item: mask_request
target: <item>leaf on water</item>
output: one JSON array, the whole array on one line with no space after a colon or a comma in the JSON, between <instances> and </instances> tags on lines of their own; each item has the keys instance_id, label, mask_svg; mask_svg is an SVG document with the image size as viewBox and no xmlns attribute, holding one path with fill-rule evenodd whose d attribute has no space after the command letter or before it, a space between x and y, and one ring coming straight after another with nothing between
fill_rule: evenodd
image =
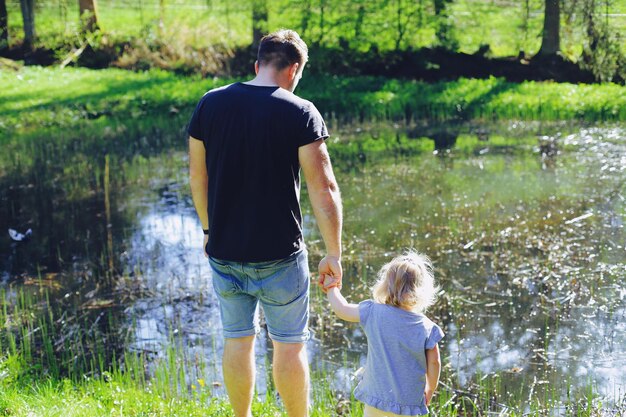
<instances>
[{"instance_id":1,"label":"leaf on water","mask_svg":"<svg viewBox=\"0 0 626 417\"><path fill-rule=\"evenodd\" d=\"M593 212L589 212L585 214L570 220L566 221L565 224L572 224L593 216Z\"/></svg>"},{"instance_id":2,"label":"leaf on water","mask_svg":"<svg viewBox=\"0 0 626 417\"><path fill-rule=\"evenodd\" d=\"M513 229L510 227L508 227L506 228L500 232L501 235L505 237L509 235Z\"/></svg>"},{"instance_id":3,"label":"leaf on water","mask_svg":"<svg viewBox=\"0 0 626 417\"><path fill-rule=\"evenodd\" d=\"M81 306L81 309L89 309L87 310L94 309L109 308L114 306L115 304L114 300L102 299L98 300L90 300L85 303Z\"/></svg>"},{"instance_id":4,"label":"leaf on water","mask_svg":"<svg viewBox=\"0 0 626 417\"><path fill-rule=\"evenodd\" d=\"M469 242L463 246L463 249L466 250L470 248L475 244L476 240L473 240Z\"/></svg>"},{"instance_id":5,"label":"leaf on water","mask_svg":"<svg viewBox=\"0 0 626 417\"><path fill-rule=\"evenodd\" d=\"M61 289L62 285L60 283L53 281L49 279L44 280L40 279L30 278L26 278L24 281L24 285L43 287L56 290Z\"/></svg>"}]
</instances>

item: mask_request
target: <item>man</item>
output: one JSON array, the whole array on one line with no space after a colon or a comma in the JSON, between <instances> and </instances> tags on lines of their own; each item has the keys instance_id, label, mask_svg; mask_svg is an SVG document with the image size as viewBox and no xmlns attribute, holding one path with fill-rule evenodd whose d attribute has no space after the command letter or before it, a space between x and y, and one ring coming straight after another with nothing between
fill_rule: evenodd
<instances>
[{"instance_id":1,"label":"man","mask_svg":"<svg viewBox=\"0 0 626 417\"><path fill-rule=\"evenodd\" d=\"M258 330L258 303L263 307L269 335L274 345L273 371L274 382L290 417L308 416L309 371L305 343L308 339L309 276L306 249L303 241L300 205L300 168L304 175L313 211L328 252L319 265L319 273L341 278L341 199L324 140L329 136L324 121L313 104L293 94L308 58L308 48L295 31L280 30L261 39L255 66L256 78L244 83L236 83L210 91L199 102L189 125L190 183L195 207L205 233L204 245L213 273L213 286L218 297L225 339L223 358L224 381L236 417L250 417L255 377L254 354L254 338Z\"/></svg>"}]
</instances>

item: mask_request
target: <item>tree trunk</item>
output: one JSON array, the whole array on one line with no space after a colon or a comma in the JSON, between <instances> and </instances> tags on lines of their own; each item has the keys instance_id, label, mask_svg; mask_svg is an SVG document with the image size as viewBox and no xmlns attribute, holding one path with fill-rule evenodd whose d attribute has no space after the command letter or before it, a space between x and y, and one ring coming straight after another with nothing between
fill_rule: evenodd
<instances>
[{"instance_id":1,"label":"tree trunk","mask_svg":"<svg viewBox=\"0 0 626 417\"><path fill-rule=\"evenodd\" d=\"M524 40L523 45L526 45L528 38L529 25L530 17L530 0L524 0L523 13L523 21L522 28L524 32Z\"/></svg>"},{"instance_id":2,"label":"tree trunk","mask_svg":"<svg viewBox=\"0 0 626 417\"><path fill-rule=\"evenodd\" d=\"M402 16L404 15L403 4L402 0L397 0L396 17L396 29L395 50L397 51L399 50L406 28L402 23Z\"/></svg>"},{"instance_id":3,"label":"tree trunk","mask_svg":"<svg viewBox=\"0 0 626 417\"><path fill-rule=\"evenodd\" d=\"M35 30L35 19L34 0L20 0L20 3L23 20L24 34L24 48L28 50L32 50L33 48L36 35Z\"/></svg>"},{"instance_id":4,"label":"tree trunk","mask_svg":"<svg viewBox=\"0 0 626 417\"><path fill-rule=\"evenodd\" d=\"M6 6L6 0L0 0L0 51L8 48L8 16Z\"/></svg>"},{"instance_id":5,"label":"tree trunk","mask_svg":"<svg viewBox=\"0 0 626 417\"><path fill-rule=\"evenodd\" d=\"M445 9L446 5L446 1L444 0L434 0L433 3L435 14L437 16L439 16Z\"/></svg>"},{"instance_id":6,"label":"tree trunk","mask_svg":"<svg viewBox=\"0 0 626 417\"><path fill-rule=\"evenodd\" d=\"M360 5L358 8L357 15L355 23L354 32L354 39L359 40L361 36L362 30L364 24L366 12L365 7L364 5Z\"/></svg>"},{"instance_id":7,"label":"tree trunk","mask_svg":"<svg viewBox=\"0 0 626 417\"><path fill-rule=\"evenodd\" d=\"M252 5L252 40L253 48L257 48L263 36L267 34L268 28L268 13L267 0L253 0Z\"/></svg>"},{"instance_id":8,"label":"tree trunk","mask_svg":"<svg viewBox=\"0 0 626 417\"><path fill-rule=\"evenodd\" d=\"M541 48L538 53L539 56L555 56L560 50L560 7L559 0L545 0L545 6L544 23Z\"/></svg>"},{"instance_id":9,"label":"tree trunk","mask_svg":"<svg viewBox=\"0 0 626 417\"><path fill-rule=\"evenodd\" d=\"M319 46L322 42L324 38L325 34L325 7L326 3L325 0L320 0L320 12L319 27L320 33L318 38L316 42Z\"/></svg>"},{"instance_id":10,"label":"tree trunk","mask_svg":"<svg viewBox=\"0 0 626 417\"><path fill-rule=\"evenodd\" d=\"M311 19L312 14L311 9L312 5L311 4L311 0L306 0L301 3L303 7L302 15L301 19L300 34L303 39L305 38L308 30Z\"/></svg>"},{"instance_id":11,"label":"tree trunk","mask_svg":"<svg viewBox=\"0 0 626 417\"><path fill-rule=\"evenodd\" d=\"M84 32L93 32L99 28L98 23L97 0L79 0L79 16L81 20L82 28Z\"/></svg>"},{"instance_id":12,"label":"tree trunk","mask_svg":"<svg viewBox=\"0 0 626 417\"><path fill-rule=\"evenodd\" d=\"M585 21L587 40L589 46L587 51L593 54L597 50L600 36L600 32L597 24L596 13L596 4L595 0L589 0L584 3L583 12L584 21Z\"/></svg>"}]
</instances>

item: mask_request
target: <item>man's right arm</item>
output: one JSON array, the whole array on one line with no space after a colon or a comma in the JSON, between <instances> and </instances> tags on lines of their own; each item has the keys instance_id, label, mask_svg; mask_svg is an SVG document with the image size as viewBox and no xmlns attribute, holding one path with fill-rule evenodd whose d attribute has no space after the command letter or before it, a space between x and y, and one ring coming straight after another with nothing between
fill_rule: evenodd
<instances>
[{"instance_id":1,"label":"man's right arm","mask_svg":"<svg viewBox=\"0 0 626 417\"><path fill-rule=\"evenodd\" d=\"M203 142L190 136L189 139L189 179L192 196L195 208L203 229L208 229L209 225L208 212L207 208L208 204L208 177L205 159L205 147ZM204 240L203 253L207 256L205 249L209 236L205 235Z\"/></svg>"},{"instance_id":2,"label":"man's right arm","mask_svg":"<svg viewBox=\"0 0 626 417\"><path fill-rule=\"evenodd\" d=\"M321 261L319 266L320 280L324 274L331 275L341 282L342 270L340 261L342 252L341 240L342 222L342 208L340 192L333 171L326 145L323 140L318 140L299 148L299 160L305 179L310 200L317 223L325 243L327 255Z\"/></svg>"}]
</instances>

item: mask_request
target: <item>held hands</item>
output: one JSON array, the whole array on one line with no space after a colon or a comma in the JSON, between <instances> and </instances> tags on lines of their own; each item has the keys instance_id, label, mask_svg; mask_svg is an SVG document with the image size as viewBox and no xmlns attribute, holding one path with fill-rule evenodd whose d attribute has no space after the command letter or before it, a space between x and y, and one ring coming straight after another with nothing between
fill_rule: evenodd
<instances>
[{"instance_id":1,"label":"held hands","mask_svg":"<svg viewBox=\"0 0 626 417\"><path fill-rule=\"evenodd\" d=\"M325 293L330 289L334 287L338 287L340 290L341 281L329 275L324 275L324 278L322 284L321 282L322 289Z\"/></svg>"},{"instance_id":2,"label":"held hands","mask_svg":"<svg viewBox=\"0 0 626 417\"><path fill-rule=\"evenodd\" d=\"M319 271L319 275L318 284L322 287L322 291L326 293L329 287L336 286L341 290L342 273L343 275L340 259L338 256L327 255L320 261L318 269ZM326 288L325 282L326 276L330 277L336 281L336 284Z\"/></svg>"}]
</instances>

